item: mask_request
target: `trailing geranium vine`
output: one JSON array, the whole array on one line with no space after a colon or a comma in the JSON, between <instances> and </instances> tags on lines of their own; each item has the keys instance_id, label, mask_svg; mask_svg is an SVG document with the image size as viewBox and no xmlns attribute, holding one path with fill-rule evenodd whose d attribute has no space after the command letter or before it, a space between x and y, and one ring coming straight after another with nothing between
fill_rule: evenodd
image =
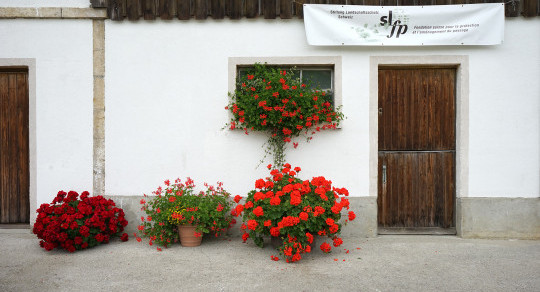
<instances>
[{"instance_id":1,"label":"trailing geranium vine","mask_svg":"<svg viewBox=\"0 0 540 292\"><path fill-rule=\"evenodd\" d=\"M249 131L256 131L267 132L270 136L266 144L266 155L272 154L274 166L280 168L285 162L285 151L286 144L292 142L292 138L304 135L309 142L315 133L322 130L335 129L344 116L339 109L334 109L332 105L327 98L325 92L317 89L311 89L308 83L303 82L294 74L293 69L281 69L257 63L253 67L247 70L247 74L238 77L236 90L230 96L231 101L225 109L229 110L233 116L227 125L231 130L238 129L243 129L247 135ZM298 142L293 142L294 149L298 146Z\"/></svg>"}]
</instances>

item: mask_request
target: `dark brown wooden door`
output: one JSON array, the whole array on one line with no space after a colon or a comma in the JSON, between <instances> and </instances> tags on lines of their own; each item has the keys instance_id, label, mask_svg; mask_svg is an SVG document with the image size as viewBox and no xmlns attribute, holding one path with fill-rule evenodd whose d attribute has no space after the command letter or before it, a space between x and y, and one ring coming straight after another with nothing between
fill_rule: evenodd
<instances>
[{"instance_id":1,"label":"dark brown wooden door","mask_svg":"<svg viewBox=\"0 0 540 292\"><path fill-rule=\"evenodd\" d=\"M28 109L28 72L24 69L4 69L0 68L0 223L29 223L29 160Z\"/></svg>"},{"instance_id":2,"label":"dark brown wooden door","mask_svg":"<svg viewBox=\"0 0 540 292\"><path fill-rule=\"evenodd\" d=\"M418 228L429 227L449 228L454 226L455 168L455 68L380 68L378 80L379 84L378 147L378 221L381 228Z\"/></svg>"}]
</instances>

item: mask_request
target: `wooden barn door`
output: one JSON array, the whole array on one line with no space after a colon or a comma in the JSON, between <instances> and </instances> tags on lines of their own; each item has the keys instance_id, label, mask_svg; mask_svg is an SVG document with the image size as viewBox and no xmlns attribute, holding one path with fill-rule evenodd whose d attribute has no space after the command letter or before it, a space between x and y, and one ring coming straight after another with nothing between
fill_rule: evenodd
<instances>
[{"instance_id":1,"label":"wooden barn door","mask_svg":"<svg viewBox=\"0 0 540 292\"><path fill-rule=\"evenodd\" d=\"M455 174L455 78L456 72L454 68L401 68L380 68L378 74L378 106L378 219L380 233L408 232L429 233L455 233L454 222Z\"/></svg>"},{"instance_id":2,"label":"wooden barn door","mask_svg":"<svg viewBox=\"0 0 540 292\"><path fill-rule=\"evenodd\" d=\"M13 223L29 223L29 136L28 129L29 117L28 119L29 111L28 106L29 102L28 83L28 76L27 69L4 69L0 68L0 224Z\"/></svg>"}]
</instances>

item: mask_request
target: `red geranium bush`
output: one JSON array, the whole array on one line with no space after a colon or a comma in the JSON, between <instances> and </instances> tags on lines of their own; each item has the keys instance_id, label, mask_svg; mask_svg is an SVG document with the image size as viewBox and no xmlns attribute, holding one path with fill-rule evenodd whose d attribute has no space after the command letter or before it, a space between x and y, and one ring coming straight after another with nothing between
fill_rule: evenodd
<instances>
[{"instance_id":1,"label":"red geranium bush","mask_svg":"<svg viewBox=\"0 0 540 292\"><path fill-rule=\"evenodd\" d=\"M233 211L237 216L243 213L242 236L244 242L249 238L253 239L255 244L262 247L264 238L269 236L279 238L282 244L278 249L288 262L294 262L301 259L303 253L309 253L314 240L314 236L329 237L334 248L339 246L344 242L339 236L343 223L339 223L343 213L347 215L344 223L355 219L356 215L353 211L349 211L348 190L344 188L337 188L332 186L332 182L321 176L315 177L310 180L301 180L295 176L302 170L298 167L292 168L287 162L281 170L275 169L270 171L271 176L264 179L258 179L255 183L255 190L250 191L244 204L238 204ZM332 247L329 243L325 242L320 245L320 249L326 253L330 252ZM238 203L240 199L238 195L235 199ZM272 256L273 261L278 258ZM267 167L271 170L271 164Z\"/></svg>"},{"instance_id":2,"label":"red geranium bush","mask_svg":"<svg viewBox=\"0 0 540 292\"><path fill-rule=\"evenodd\" d=\"M104 243L108 243L111 238L120 234L128 223L125 217L123 209L116 207L114 201L100 196L90 197L88 192L84 192L80 195L74 191L66 192L60 191L50 204L42 204L37 211L38 215L33 228L33 233L37 235L40 240L40 246L49 251L55 248L64 249L71 252L92 247ZM128 236L125 232L121 237L122 241L128 241Z\"/></svg>"}]
</instances>

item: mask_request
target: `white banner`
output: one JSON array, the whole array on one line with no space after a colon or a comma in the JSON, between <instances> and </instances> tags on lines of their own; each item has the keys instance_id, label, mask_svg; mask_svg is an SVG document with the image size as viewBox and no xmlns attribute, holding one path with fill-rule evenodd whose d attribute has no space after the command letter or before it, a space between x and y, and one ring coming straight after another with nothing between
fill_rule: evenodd
<instances>
[{"instance_id":1,"label":"white banner","mask_svg":"<svg viewBox=\"0 0 540 292\"><path fill-rule=\"evenodd\" d=\"M392 46L452 45L493 45L502 43L504 36L504 3L490 3L488 4L451 5L417 6L368 6L344 5L304 4L304 20L307 40L310 45L330 46L335 45Z\"/></svg>"}]
</instances>

